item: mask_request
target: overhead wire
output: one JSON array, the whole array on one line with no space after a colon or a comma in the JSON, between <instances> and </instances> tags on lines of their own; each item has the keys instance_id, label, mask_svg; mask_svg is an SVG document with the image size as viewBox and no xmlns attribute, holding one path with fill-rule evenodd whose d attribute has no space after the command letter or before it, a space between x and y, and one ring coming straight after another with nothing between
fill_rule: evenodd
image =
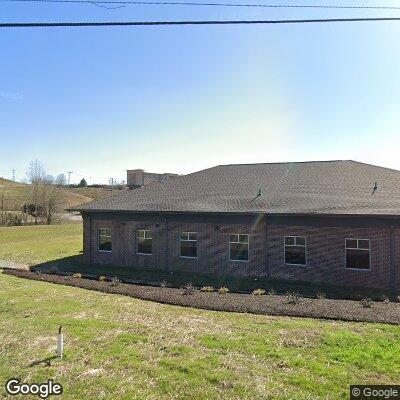
<instances>
[{"instance_id":1,"label":"overhead wire","mask_svg":"<svg viewBox=\"0 0 400 400\"><path fill-rule=\"evenodd\" d=\"M323 23L346 22L400 22L400 17L366 17L364 18L326 18L304 19L288 19L266 20L191 20L169 21L125 21L81 22L12 22L0 23L0 28L44 28L67 27L99 27L132 26L166 26L205 25L249 25L253 24L266 25L291 24L306 24Z\"/></svg>"}]
</instances>

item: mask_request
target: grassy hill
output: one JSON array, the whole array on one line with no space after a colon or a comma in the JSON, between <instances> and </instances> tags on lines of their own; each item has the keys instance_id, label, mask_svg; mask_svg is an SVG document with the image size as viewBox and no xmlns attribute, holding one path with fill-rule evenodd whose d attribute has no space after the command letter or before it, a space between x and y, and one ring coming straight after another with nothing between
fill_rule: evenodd
<instances>
[{"instance_id":1,"label":"grassy hill","mask_svg":"<svg viewBox=\"0 0 400 400\"><path fill-rule=\"evenodd\" d=\"M8 208L14 210L20 210L24 203L29 201L30 185L24 183L14 182L0 177L0 194L5 190L5 198L8 204ZM60 211L65 209L71 207L92 201L93 198L85 195L76 193L71 190L63 189L60 204Z\"/></svg>"},{"instance_id":2,"label":"grassy hill","mask_svg":"<svg viewBox=\"0 0 400 400\"><path fill-rule=\"evenodd\" d=\"M117 194L121 192L121 190L114 188L103 188L85 187L81 187L75 188L75 187L70 189L72 192L78 195L90 198L94 200L96 200L105 197L111 196Z\"/></svg>"}]
</instances>

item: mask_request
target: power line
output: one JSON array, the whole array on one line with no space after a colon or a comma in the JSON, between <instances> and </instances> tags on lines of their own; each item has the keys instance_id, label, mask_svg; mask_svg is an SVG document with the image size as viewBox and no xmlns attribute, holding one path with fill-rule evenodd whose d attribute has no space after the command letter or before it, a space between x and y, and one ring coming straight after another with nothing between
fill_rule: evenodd
<instances>
[{"instance_id":1,"label":"power line","mask_svg":"<svg viewBox=\"0 0 400 400\"><path fill-rule=\"evenodd\" d=\"M378 17L374 18L336 18L314 19L297 19L275 20L221 20L167 21L120 21L98 22L18 22L0 23L0 28L39 28L70 27L103 27L126 26L154 26L177 25L235 25L266 24L294 24L317 23L350 22L381 22L400 21L400 17Z\"/></svg>"},{"instance_id":2,"label":"power line","mask_svg":"<svg viewBox=\"0 0 400 400\"><path fill-rule=\"evenodd\" d=\"M298 8L313 9L311 8L320 9L371 9L375 10L379 9L386 10L399 10L400 6L362 6L340 5L301 5L291 4L287 5L281 4L259 4L241 3L209 2L204 3L200 2L196 2L156 1L118 0L112 0L108 1L102 0L99 1L93 0L0 0L0 2L15 2L24 3L28 2L41 3L61 3L84 4L100 5L107 4L115 4L123 6L130 5L158 5L181 6L206 6L229 7L246 7L269 8Z\"/></svg>"}]
</instances>

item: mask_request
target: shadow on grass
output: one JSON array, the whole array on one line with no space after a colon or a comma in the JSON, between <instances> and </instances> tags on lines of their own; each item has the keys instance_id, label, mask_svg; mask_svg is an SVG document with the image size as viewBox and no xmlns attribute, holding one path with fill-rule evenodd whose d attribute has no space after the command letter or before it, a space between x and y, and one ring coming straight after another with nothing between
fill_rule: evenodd
<instances>
[{"instance_id":1,"label":"shadow on grass","mask_svg":"<svg viewBox=\"0 0 400 400\"><path fill-rule=\"evenodd\" d=\"M32 266L30 270L34 272L53 274L72 275L76 273L81 274L83 278L96 279L103 276L110 280L115 277L126 283L154 286L182 287L189 283L195 287L212 286L216 289L223 287L228 287L230 292L249 293L256 289L263 289L267 292L276 294L297 293L304 297L311 297L324 296L331 298L357 300L367 297L377 300L381 299L383 295L389 297L393 297L393 293L383 290L359 287L345 287L329 284L317 284L301 281L283 280L265 277L246 277L227 275L219 275L207 273L194 273L179 271L170 271L159 269L140 269L133 267L125 267L119 266L86 264L82 255L76 255Z\"/></svg>"},{"instance_id":2,"label":"shadow on grass","mask_svg":"<svg viewBox=\"0 0 400 400\"><path fill-rule=\"evenodd\" d=\"M57 358L58 357L54 355L41 360L39 360L33 361L30 365L29 363L29 367L32 367L43 364L43 366L47 366L50 367L51 365L51 361Z\"/></svg>"},{"instance_id":3,"label":"shadow on grass","mask_svg":"<svg viewBox=\"0 0 400 400\"><path fill-rule=\"evenodd\" d=\"M30 270L34 272L49 273L70 273L79 272L78 269L85 265L82 253L79 255L71 256L34 265L30 267Z\"/></svg>"}]
</instances>

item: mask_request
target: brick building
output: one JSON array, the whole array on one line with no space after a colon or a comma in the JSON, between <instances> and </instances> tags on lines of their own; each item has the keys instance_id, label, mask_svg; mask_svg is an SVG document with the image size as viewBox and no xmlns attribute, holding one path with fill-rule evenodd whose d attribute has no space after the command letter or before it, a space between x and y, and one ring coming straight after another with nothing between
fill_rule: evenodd
<instances>
[{"instance_id":1,"label":"brick building","mask_svg":"<svg viewBox=\"0 0 400 400\"><path fill-rule=\"evenodd\" d=\"M352 161L315 162L232 165L219 166L146 186L111 197L92 202L76 208L84 215L84 255L87 263L125 266L133 268L253 276L398 290L400 282L400 171L388 169Z\"/></svg>"},{"instance_id":2,"label":"brick building","mask_svg":"<svg viewBox=\"0 0 400 400\"><path fill-rule=\"evenodd\" d=\"M127 187L130 189L135 189L140 187L145 186L151 183L158 182L176 177L179 174L167 173L154 173L145 171L142 169L135 169L133 170L127 170Z\"/></svg>"}]
</instances>

